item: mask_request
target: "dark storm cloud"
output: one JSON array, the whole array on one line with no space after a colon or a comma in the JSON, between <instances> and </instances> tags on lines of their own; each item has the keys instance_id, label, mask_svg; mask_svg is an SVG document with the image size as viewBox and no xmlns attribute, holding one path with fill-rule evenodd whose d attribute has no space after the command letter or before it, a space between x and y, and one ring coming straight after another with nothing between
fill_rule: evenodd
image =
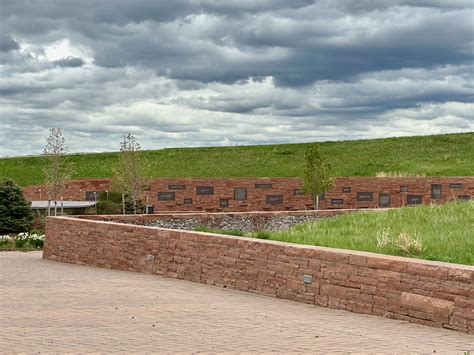
<instances>
[{"instance_id":1,"label":"dark storm cloud","mask_svg":"<svg viewBox=\"0 0 474 355\"><path fill-rule=\"evenodd\" d=\"M80 67L85 64L83 60L81 58L73 57L66 57L68 58L64 58L57 60L53 61L53 64L62 67Z\"/></svg>"},{"instance_id":2,"label":"dark storm cloud","mask_svg":"<svg viewBox=\"0 0 474 355\"><path fill-rule=\"evenodd\" d=\"M2 52L6 52L19 49L19 46L17 42L10 36L6 35L0 35L0 51Z\"/></svg>"},{"instance_id":3,"label":"dark storm cloud","mask_svg":"<svg viewBox=\"0 0 474 355\"><path fill-rule=\"evenodd\" d=\"M0 126L4 133L31 129L35 133L5 147L0 144L0 155L31 152L31 145L23 142L62 122L63 129L73 135L71 147L79 147L89 139L93 144L83 144L93 150L117 148L103 137L117 138L120 132L131 131L142 137L147 148L170 145L212 145L242 143L261 143L323 139L352 138L417 133L420 127L434 132L473 129L473 101L474 3L470 1L415 0L411 1L348 0L344 1L320 0L208 1L96 0L5 0L0 3L0 19L3 33L0 37L0 61L2 72L0 87ZM429 126L416 126L417 118Z\"/></svg>"}]
</instances>

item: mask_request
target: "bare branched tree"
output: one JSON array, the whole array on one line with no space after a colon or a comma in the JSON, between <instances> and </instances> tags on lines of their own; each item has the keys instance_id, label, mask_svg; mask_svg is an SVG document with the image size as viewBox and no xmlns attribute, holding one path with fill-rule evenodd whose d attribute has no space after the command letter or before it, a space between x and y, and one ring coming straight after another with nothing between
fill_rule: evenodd
<instances>
[{"instance_id":1,"label":"bare branched tree","mask_svg":"<svg viewBox=\"0 0 474 355\"><path fill-rule=\"evenodd\" d=\"M49 135L46 145L43 152L47 159L47 163L44 170L45 177L47 185L48 198L51 200L57 200L62 196L65 186L66 180L70 177L72 170L70 166L65 163L64 156L68 151L65 143L65 139L60 128L50 128Z\"/></svg>"},{"instance_id":2,"label":"bare branched tree","mask_svg":"<svg viewBox=\"0 0 474 355\"><path fill-rule=\"evenodd\" d=\"M141 199L141 194L146 183L144 176L144 165L140 157L140 146L133 135L129 133L125 136L123 141L121 142L119 162L117 168L115 169L113 185L115 190L125 193L131 201L133 206L133 213L137 214L137 204Z\"/></svg>"}]
</instances>

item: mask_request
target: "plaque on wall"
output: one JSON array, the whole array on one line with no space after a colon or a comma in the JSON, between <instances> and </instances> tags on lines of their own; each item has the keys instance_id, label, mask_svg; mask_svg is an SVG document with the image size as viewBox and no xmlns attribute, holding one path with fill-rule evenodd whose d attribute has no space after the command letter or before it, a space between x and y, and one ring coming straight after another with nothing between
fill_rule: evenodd
<instances>
[{"instance_id":1,"label":"plaque on wall","mask_svg":"<svg viewBox=\"0 0 474 355\"><path fill-rule=\"evenodd\" d=\"M196 194L199 195L213 195L214 193L214 187L212 186L197 186L196 189Z\"/></svg>"},{"instance_id":2,"label":"plaque on wall","mask_svg":"<svg viewBox=\"0 0 474 355\"><path fill-rule=\"evenodd\" d=\"M86 201L94 201L99 200L101 195L105 193L105 191L86 191L85 193L85 197Z\"/></svg>"},{"instance_id":3,"label":"plaque on wall","mask_svg":"<svg viewBox=\"0 0 474 355\"><path fill-rule=\"evenodd\" d=\"M267 195L266 198L266 203L269 204L273 205L276 204L283 204L283 195Z\"/></svg>"},{"instance_id":4,"label":"plaque on wall","mask_svg":"<svg viewBox=\"0 0 474 355\"><path fill-rule=\"evenodd\" d=\"M372 201L373 199L373 192L357 192L357 201Z\"/></svg>"},{"instance_id":5,"label":"plaque on wall","mask_svg":"<svg viewBox=\"0 0 474 355\"><path fill-rule=\"evenodd\" d=\"M184 198L184 204L192 204L193 202L192 198Z\"/></svg>"},{"instance_id":6,"label":"plaque on wall","mask_svg":"<svg viewBox=\"0 0 474 355\"><path fill-rule=\"evenodd\" d=\"M294 189L294 195L304 195L305 193L304 189Z\"/></svg>"},{"instance_id":7,"label":"plaque on wall","mask_svg":"<svg viewBox=\"0 0 474 355\"><path fill-rule=\"evenodd\" d=\"M151 185L147 184L149 185L146 185L142 186L142 190L145 191L151 191Z\"/></svg>"},{"instance_id":8,"label":"plaque on wall","mask_svg":"<svg viewBox=\"0 0 474 355\"><path fill-rule=\"evenodd\" d=\"M344 201L343 199L331 199L331 205L341 205L345 202Z\"/></svg>"},{"instance_id":9,"label":"plaque on wall","mask_svg":"<svg viewBox=\"0 0 474 355\"><path fill-rule=\"evenodd\" d=\"M461 183L449 183L449 188L454 189L461 189L463 188L463 184Z\"/></svg>"},{"instance_id":10,"label":"plaque on wall","mask_svg":"<svg viewBox=\"0 0 474 355\"><path fill-rule=\"evenodd\" d=\"M342 187L342 192L345 193L351 193L351 187Z\"/></svg>"},{"instance_id":11,"label":"plaque on wall","mask_svg":"<svg viewBox=\"0 0 474 355\"><path fill-rule=\"evenodd\" d=\"M237 187L235 188L234 189L234 200L246 200L247 198L247 189L242 187Z\"/></svg>"},{"instance_id":12,"label":"plaque on wall","mask_svg":"<svg viewBox=\"0 0 474 355\"><path fill-rule=\"evenodd\" d=\"M220 199L220 207L229 207L229 200L227 199Z\"/></svg>"},{"instance_id":13,"label":"plaque on wall","mask_svg":"<svg viewBox=\"0 0 474 355\"><path fill-rule=\"evenodd\" d=\"M391 194L385 193L380 193L379 196L379 206L383 208L386 208L390 206L390 200L391 202L390 195Z\"/></svg>"},{"instance_id":14,"label":"plaque on wall","mask_svg":"<svg viewBox=\"0 0 474 355\"><path fill-rule=\"evenodd\" d=\"M408 186L400 186L400 192L404 193L407 192L408 192Z\"/></svg>"},{"instance_id":15,"label":"plaque on wall","mask_svg":"<svg viewBox=\"0 0 474 355\"><path fill-rule=\"evenodd\" d=\"M459 195L457 196L458 200L463 201L469 201L471 200L471 196L469 195Z\"/></svg>"},{"instance_id":16,"label":"plaque on wall","mask_svg":"<svg viewBox=\"0 0 474 355\"><path fill-rule=\"evenodd\" d=\"M269 189L273 188L273 184L269 183L257 183L256 185L255 183L255 188L264 188Z\"/></svg>"},{"instance_id":17,"label":"plaque on wall","mask_svg":"<svg viewBox=\"0 0 474 355\"><path fill-rule=\"evenodd\" d=\"M171 190L185 190L187 186L178 184L174 184L172 185L168 185L168 189Z\"/></svg>"},{"instance_id":18,"label":"plaque on wall","mask_svg":"<svg viewBox=\"0 0 474 355\"><path fill-rule=\"evenodd\" d=\"M411 205L416 204L421 204L422 202L422 195L407 195L407 204Z\"/></svg>"},{"instance_id":19,"label":"plaque on wall","mask_svg":"<svg viewBox=\"0 0 474 355\"><path fill-rule=\"evenodd\" d=\"M157 199L160 201L174 201L175 199L175 192L158 192L157 195Z\"/></svg>"},{"instance_id":20,"label":"plaque on wall","mask_svg":"<svg viewBox=\"0 0 474 355\"><path fill-rule=\"evenodd\" d=\"M441 184L432 184L431 187L431 199L441 199L441 194L442 188Z\"/></svg>"},{"instance_id":21,"label":"plaque on wall","mask_svg":"<svg viewBox=\"0 0 474 355\"><path fill-rule=\"evenodd\" d=\"M323 193L319 195L319 200L324 200L325 198L325 194Z\"/></svg>"}]
</instances>

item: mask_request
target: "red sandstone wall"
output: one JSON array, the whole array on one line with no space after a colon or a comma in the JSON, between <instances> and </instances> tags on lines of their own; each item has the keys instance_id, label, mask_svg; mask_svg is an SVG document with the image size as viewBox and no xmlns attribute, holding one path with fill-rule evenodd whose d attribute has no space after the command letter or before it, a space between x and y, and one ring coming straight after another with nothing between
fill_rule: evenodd
<instances>
[{"instance_id":1,"label":"red sandstone wall","mask_svg":"<svg viewBox=\"0 0 474 355\"><path fill-rule=\"evenodd\" d=\"M184 178L182 179L158 179L150 182L150 191L145 192L145 200L155 206L155 212L164 211L207 211L211 212L240 211L303 210L312 208L312 201L308 195L295 194L295 190L301 189L303 184L300 178L206 179L198 179ZM390 207L399 207L407 204L407 196L412 195L420 195L423 204L440 203L456 199L460 196L474 196L474 177L435 177L401 178L353 177L337 178L335 186L331 191L325 194L325 198L321 202L321 209L379 208L379 194L390 194ZM87 191L105 191L110 189L110 179L105 179L70 180L64 195L64 200L85 200ZM24 188L25 197L29 200L47 199L45 187L37 185ZM234 190L237 187L247 188L247 200L239 201L234 199ZM214 186L214 195L197 195L196 190L197 186ZM440 199L431 199L431 184L440 184L442 189ZM267 204L266 195L282 195L283 200L281 204ZM372 201L357 201L357 192L372 192ZM175 199L171 201L158 201L159 192L174 193ZM273 188L256 188L256 184L271 184ZM170 185L182 185L186 188L180 190L170 189ZM220 199L228 200L228 207L220 207ZM461 184L461 188L449 188L452 183ZM187 198L192 198L192 204L184 204ZM401 186L405 186L408 192L401 192ZM350 192L343 192L343 188L350 188ZM334 204L337 200L342 200L342 204Z\"/></svg>"},{"instance_id":2,"label":"red sandstone wall","mask_svg":"<svg viewBox=\"0 0 474 355\"><path fill-rule=\"evenodd\" d=\"M180 231L60 217L47 217L43 257L51 260L163 275L170 277L257 293L322 306L381 316L467 332L474 333L474 267L396 257L360 252L290 244L270 241L186 231ZM308 284L303 283L304 275L312 276L312 282Z\"/></svg>"}]
</instances>

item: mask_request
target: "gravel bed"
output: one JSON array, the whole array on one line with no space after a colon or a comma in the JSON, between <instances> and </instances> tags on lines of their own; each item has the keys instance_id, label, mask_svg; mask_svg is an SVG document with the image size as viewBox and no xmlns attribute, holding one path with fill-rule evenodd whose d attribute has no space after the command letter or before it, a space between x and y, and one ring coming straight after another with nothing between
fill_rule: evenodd
<instances>
[{"instance_id":1,"label":"gravel bed","mask_svg":"<svg viewBox=\"0 0 474 355\"><path fill-rule=\"evenodd\" d=\"M254 216L250 217L240 216L225 216L221 217L193 218L175 218L161 219L145 223L149 226L185 230L193 230L199 226L205 226L212 229L229 230L237 230L245 232L266 231L273 231L284 230L309 220L321 219L321 217L315 216Z\"/></svg>"}]
</instances>

